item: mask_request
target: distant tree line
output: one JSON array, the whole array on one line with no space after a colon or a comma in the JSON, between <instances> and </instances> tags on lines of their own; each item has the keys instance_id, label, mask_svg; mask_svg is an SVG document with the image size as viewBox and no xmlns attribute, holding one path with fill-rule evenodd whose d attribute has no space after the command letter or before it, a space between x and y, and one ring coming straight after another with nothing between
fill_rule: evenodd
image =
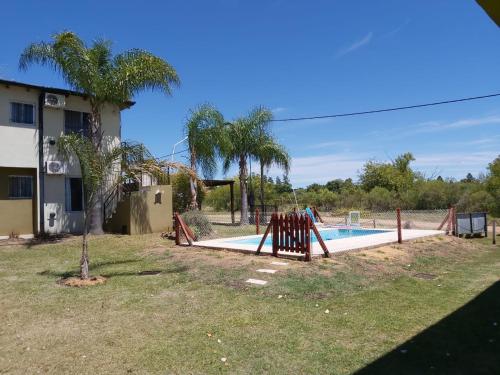
<instances>
[{"instance_id":1,"label":"distant tree line","mask_svg":"<svg viewBox=\"0 0 500 375\"><path fill-rule=\"evenodd\" d=\"M500 156L490 163L486 174L475 177L470 173L460 180L438 176L429 178L411 168L411 164L415 159L411 153L406 153L389 162L369 161L365 163L356 182L351 179L334 179L324 184L314 183L304 188L296 189L294 195L287 177L273 179L265 176L262 180L267 205L277 205L281 208L295 205L295 196L300 206L316 206L324 210L337 210L362 209L378 211L383 210L391 210L396 208L421 210L444 209L451 205L455 205L459 211L487 211L494 216L500 216ZM215 210L229 210L229 187L219 187L206 192L203 204ZM260 175L253 175L248 180L249 190L257 191L261 188ZM240 203L237 200L236 204L238 209Z\"/></svg>"}]
</instances>

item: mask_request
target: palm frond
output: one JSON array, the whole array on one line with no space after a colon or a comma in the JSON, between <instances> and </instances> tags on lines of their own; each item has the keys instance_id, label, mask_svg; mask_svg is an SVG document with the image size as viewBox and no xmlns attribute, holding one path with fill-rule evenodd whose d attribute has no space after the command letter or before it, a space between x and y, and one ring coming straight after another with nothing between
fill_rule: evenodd
<instances>
[{"instance_id":1,"label":"palm frond","mask_svg":"<svg viewBox=\"0 0 500 375\"><path fill-rule=\"evenodd\" d=\"M165 180L167 176L167 170L172 169L187 174L195 180L200 180L196 172L184 164L155 158L145 146L141 143L126 141L128 142L123 142L119 150L121 157L121 170L123 179L131 179L139 182L143 173L147 173L161 181Z\"/></svg>"},{"instance_id":2,"label":"palm frond","mask_svg":"<svg viewBox=\"0 0 500 375\"><path fill-rule=\"evenodd\" d=\"M180 80L174 68L166 61L146 51L138 49L132 49L116 56L113 62L114 67L113 80L113 84L115 88L121 95L121 100L127 100L134 96L138 92L149 89L161 91L170 96L172 90L172 86L180 86Z\"/></svg>"},{"instance_id":3,"label":"palm frond","mask_svg":"<svg viewBox=\"0 0 500 375\"><path fill-rule=\"evenodd\" d=\"M146 51L135 49L123 53L113 57L110 41L103 39L96 39L91 46L87 46L76 34L70 31L64 31L53 36L51 42L33 43L26 47L19 58L19 69L26 70L31 64L38 64L49 67L61 74L66 83L74 89L88 95L92 103L98 106L106 102L120 105L129 100L140 91L149 89L154 90L159 90L167 94L171 93L172 87L180 84L179 78L174 68L164 60Z\"/></svg>"},{"instance_id":4,"label":"palm frond","mask_svg":"<svg viewBox=\"0 0 500 375\"><path fill-rule=\"evenodd\" d=\"M57 68L54 51L52 45L44 42L38 43L33 43L29 45L25 48L21 54L19 61L19 69L25 71L33 64L47 65L54 69Z\"/></svg>"},{"instance_id":5,"label":"palm frond","mask_svg":"<svg viewBox=\"0 0 500 375\"><path fill-rule=\"evenodd\" d=\"M250 158L261 161L266 168L275 165L283 169L288 173L290 166L290 157L284 146L279 144L272 134L269 126L273 116L271 111L263 107L257 107L250 111L247 116L238 118L232 123L226 125L225 130L227 139L231 141L229 145L224 151L223 170L226 174L233 163L239 163L242 156L245 159Z\"/></svg>"},{"instance_id":6,"label":"palm frond","mask_svg":"<svg viewBox=\"0 0 500 375\"><path fill-rule=\"evenodd\" d=\"M273 165L283 169L287 173L289 172L291 159L285 147L275 142L275 140L269 137L267 140L260 144L256 157L262 163L264 167L269 167Z\"/></svg>"},{"instance_id":7,"label":"palm frond","mask_svg":"<svg viewBox=\"0 0 500 375\"><path fill-rule=\"evenodd\" d=\"M190 115L187 120L184 129L188 142L192 166L194 168L200 167L202 173L205 177L210 178L217 172L217 162L221 154L224 142L224 134L223 129L224 119L221 113L213 106L205 103L190 111Z\"/></svg>"}]
</instances>

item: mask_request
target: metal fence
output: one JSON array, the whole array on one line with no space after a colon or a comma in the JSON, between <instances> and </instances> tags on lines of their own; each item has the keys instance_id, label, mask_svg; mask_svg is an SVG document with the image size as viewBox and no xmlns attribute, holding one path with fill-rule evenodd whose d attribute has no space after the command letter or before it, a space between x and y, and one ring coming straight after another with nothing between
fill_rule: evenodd
<instances>
[{"instance_id":1,"label":"metal fence","mask_svg":"<svg viewBox=\"0 0 500 375\"><path fill-rule=\"evenodd\" d=\"M448 212L448 209L438 209L436 210L401 210L401 219L403 229L419 229L436 230L445 218ZM377 228L392 229L397 227L397 219L396 210L390 210L388 211L358 211L360 215L359 223L361 227L370 228ZM349 225L349 213L354 211L332 212L325 212L319 211L324 222L333 225Z\"/></svg>"}]
</instances>

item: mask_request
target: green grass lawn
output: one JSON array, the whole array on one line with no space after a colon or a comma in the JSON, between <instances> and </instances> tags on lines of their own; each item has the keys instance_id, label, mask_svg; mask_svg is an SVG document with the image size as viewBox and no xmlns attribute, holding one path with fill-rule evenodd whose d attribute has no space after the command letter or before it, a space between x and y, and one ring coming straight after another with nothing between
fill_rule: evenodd
<instances>
[{"instance_id":1,"label":"green grass lawn","mask_svg":"<svg viewBox=\"0 0 500 375\"><path fill-rule=\"evenodd\" d=\"M57 373L210 374L214 373L339 374L353 373L418 374L500 373L499 355L500 349L500 246L492 246L489 239L467 240L447 238L432 238L396 246L340 255L310 263L294 261L274 275L258 274L256 268L271 268L273 258L185 247L175 248L171 242L156 235L138 236L106 236L90 239L91 273L108 277L106 285L82 288L63 287L56 282L61 278L74 275L78 268L80 238L71 238L58 243L29 246L0 246L0 373L18 374ZM244 282L249 277L269 280L265 287L250 286ZM140 275L144 271L161 271L156 275Z\"/></svg>"}]
</instances>

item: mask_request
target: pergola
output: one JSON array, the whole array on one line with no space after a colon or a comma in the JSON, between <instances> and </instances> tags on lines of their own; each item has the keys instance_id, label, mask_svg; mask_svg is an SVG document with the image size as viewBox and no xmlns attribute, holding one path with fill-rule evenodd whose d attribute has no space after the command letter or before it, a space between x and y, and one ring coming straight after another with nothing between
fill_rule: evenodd
<instances>
[{"instance_id":1,"label":"pergola","mask_svg":"<svg viewBox=\"0 0 500 375\"><path fill-rule=\"evenodd\" d=\"M231 221L233 225L235 223L234 204L234 180L203 180L204 185L208 187L212 187L229 185L230 187L230 201Z\"/></svg>"},{"instance_id":2,"label":"pergola","mask_svg":"<svg viewBox=\"0 0 500 375\"><path fill-rule=\"evenodd\" d=\"M496 0L476 0L479 4L485 11L496 24L500 27L500 3Z\"/></svg>"}]
</instances>

